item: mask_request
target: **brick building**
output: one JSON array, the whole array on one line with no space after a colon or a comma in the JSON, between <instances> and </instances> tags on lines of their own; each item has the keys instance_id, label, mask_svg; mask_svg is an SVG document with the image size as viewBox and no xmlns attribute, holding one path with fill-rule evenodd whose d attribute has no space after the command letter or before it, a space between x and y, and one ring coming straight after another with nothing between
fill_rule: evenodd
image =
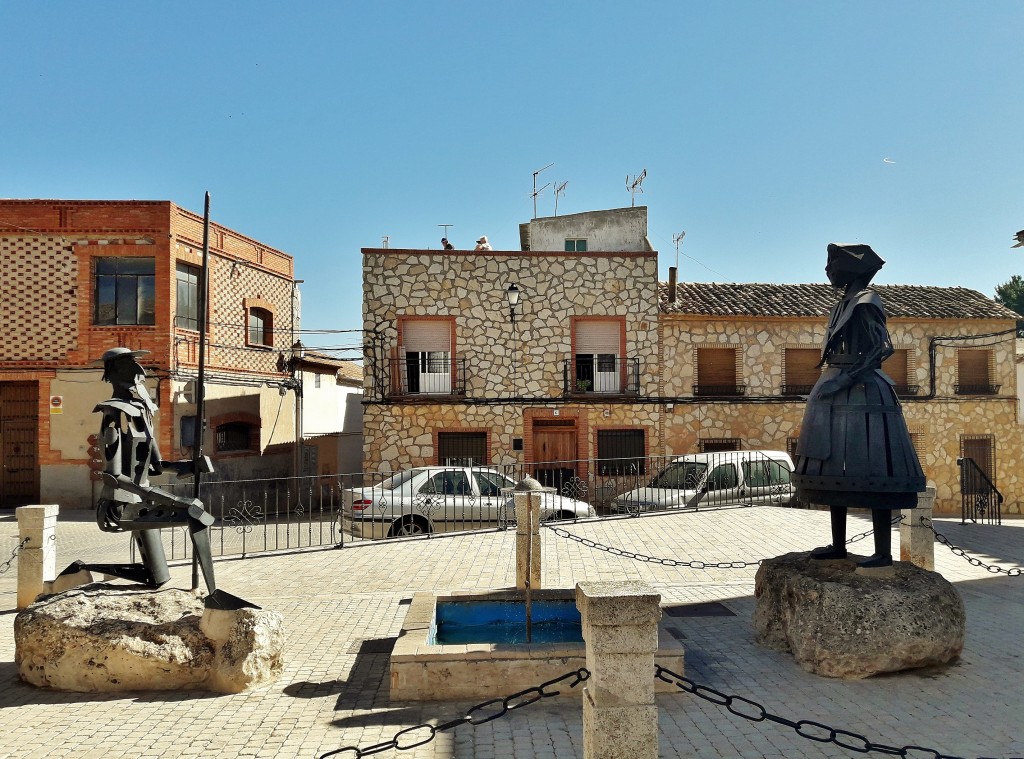
<instances>
[{"instance_id":1,"label":"brick building","mask_svg":"<svg viewBox=\"0 0 1024 759\"><path fill-rule=\"evenodd\" d=\"M99 424L92 406L110 395L96 362L109 347L124 346L151 351L141 361L149 374L150 391L161 407L157 414L158 440L165 459L190 456L195 416L195 379L199 363L198 283L202 258L202 217L166 201L0 200L0 319L6 328L0 336L0 444L4 465L0 479L0 507L30 502L90 506L97 485L89 479L86 438ZM206 400L207 426L204 448L215 460L219 477L289 472L291 449L276 457L261 454L294 440L294 407L286 367L298 312L292 256L211 222Z\"/></svg>"},{"instance_id":2,"label":"brick building","mask_svg":"<svg viewBox=\"0 0 1024 759\"><path fill-rule=\"evenodd\" d=\"M646 208L641 218L626 214L613 233L579 218L522 233L523 251L363 250L364 328L367 332L364 425L364 469L384 471L464 459L495 465L528 463L541 480L576 476L590 483L607 461L728 449L794 450L807 394L820 373L816 366L834 293L828 285L684 284L670 297L670 285L658 281L657 255L646 242ZM1020 513L1023 455L1018 424L1013 329L1017 315L976 292L960 288L881 286L897 351L884 367L896 382L926 474L937 485L937 507L946 513L960 510L957 458L966 454L981 462L1008 499L1004 511ZM513 283L522 296L514 321L510 318L506 292ZM564 249L551 235L564 234ZM617 216L601 211L602 222Z\"/></svg>"}]
</instances>

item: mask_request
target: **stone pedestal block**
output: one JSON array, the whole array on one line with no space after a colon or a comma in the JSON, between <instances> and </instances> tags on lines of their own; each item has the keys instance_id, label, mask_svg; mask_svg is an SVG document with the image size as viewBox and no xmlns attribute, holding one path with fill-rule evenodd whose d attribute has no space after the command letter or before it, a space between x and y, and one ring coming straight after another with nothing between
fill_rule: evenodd
<instances>
[{"instance_id":1,"label":"stone pedestal block","mask_svg":"<svg viewBox=\"0 0 1024 759\"><path fill-rule=\"evenodd\" d=\"M15 662L20 678L35 686L82 692L112 692L132 690L204 689L219 692L235 692L274 680L282 671L283 632L280 614L251 608L235 612L206 612L201 599L189 591L174 589L154 590L140 586L91 584L39 599L15 617Z\"/></svg>"},{"instance_id":2,"label":"stone pedestal block","mask_svg":"<svg viewBox=\"0 0 1024 759\"><path fill-rule=\"evenodd\" d=\"M541 589L541 548L539 530L539 521L542 499L540 491L514 492L515 511L517 519L516 552L516 588L524 591L528 584L533 590Z\"/></svg>"},{"instance_id":3,"label":"stone pedestal block","mask_svg":"<svg viewBox=\"0 0 1024 759\"><path fill-rule=\"evenodd\" d=\"M17 609L24 609L44 592L44 584L54 578L56 573L56 526L59 509L59 505L33 505L16 508L16 515L19 527L19 542L24 544L18 556L17 569Z\"/></svg>"},{"instance_id":4,"label":"stone pedestal block","mask_svg":"<svg viewBox=\"0 0 1024 759\"><path fill-rule=\"evenodd\" d=\"M577 605L581 613L587 668L591 674L583 693L584 759L658 759L658 722L655 702L654 655L658 647L657 626L661 616L660 595L642 582L584 582L577 584Z\"/></svg>"},{"instance_id":5,"label":"stone pedestal block","mask_svg":"<svg viewBox=\"0 0 1024 759\"><path fill-rule=\"evenodd\" d=\"M934 535L930 527L922 523L922 519L927 519L929 525L932 518L936 491L935 485L929 485L926 490L918 495L918 505L916 509L902 511L903 520L899 527L900 543L900 559L930 571L934 571Z\"/></svg>"},{"instance_id":6,"label":"stone pedestal block","mask_svg":"<svg viewBox=\"0 0 1024 759\"><path fill-rule=\"evenodd\" d=\"M950 663L958 657L964 645L965 613L963 602L953 585L939 575L905 562L895 562L893 578L871 578L854 574L857 557L850 555L847 561L825 562L810 560L808 553L792 553L764 561L755 578L756 605L753 622L758 642L770 648L790 651L799 665L809 672L830 677L862 678L881 673Z\"/></svg>"}]
</instances>

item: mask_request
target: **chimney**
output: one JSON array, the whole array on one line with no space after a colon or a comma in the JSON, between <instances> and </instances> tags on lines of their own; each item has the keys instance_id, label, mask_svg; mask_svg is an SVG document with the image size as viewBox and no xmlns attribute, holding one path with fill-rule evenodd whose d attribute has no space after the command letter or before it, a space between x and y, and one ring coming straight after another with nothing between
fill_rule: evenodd
<instances>
[{"instance_id":1,"label":"chimney","mask_svg":"<svg viewBox=\"0 0 1024 759\"><path fill-rule=\"evenodd\" d=\"M676 300L676 291L677 271L677 267L669 267L668 294L668 299L669 303L674 303Z\"/></svg>"}]
</instances>

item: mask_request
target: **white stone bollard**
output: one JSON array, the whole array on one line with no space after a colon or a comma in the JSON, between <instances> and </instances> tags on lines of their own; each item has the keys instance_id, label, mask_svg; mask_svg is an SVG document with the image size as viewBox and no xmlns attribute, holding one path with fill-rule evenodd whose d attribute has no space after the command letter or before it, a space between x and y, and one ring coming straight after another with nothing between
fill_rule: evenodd
<instances>
[{"instance_id":1,"label":"white stone bollard","mask_svg":"<svg viewBox=\"0 0 1024 759\"><path fill-rule=\"evenodd\" d=\"M586 645L586 666L590 674L583 691L584 759L658 759L658 715L655 701L654 656L658 646L658 623L661 617L660 595L645 583L630 581L579 582L576 587L576 603L581 613L583 637Z\"/></svg>"},{"instance_id":2,"label":"white stone bollard","mask_svg":"<svg viewBox=\"0 0 1024 759\"><path fill-rule=\"evenodd\" d=\"M33 603L38 596L44 592L44 583L53 580L56 574L56 527L59 505L33 505L16 508L16 515L19 527L19 542L24 544L18 555L17 572L17 594L16 609L21 610Z\"/></svg>"},{"instance_id":3,"label":"white stone bollard","mask_svg":"<svg viewBox=\"0 0 1024 759\"><path fill-rule=\"evenodd\" d=\"M514 491L515 512L517 516L516 537L516 588L524 591L528 586L534 590L541 588L541 551L539 529L539 520L542 498L540 490Z\"/></svg>"},{"instance_id":4,"label":"white stone bollard","mask_svg":"<svg viewBox=\"0 0 1024 759\"><path fill-rule=\"evenodd\" d=\"M900 511L904 519L900 525L900 560L909 562L923 569L934 571L934 536L932 528L920 522L923 517L931 524L936 491L935 485L928 485L925 491L918 494L918 505L916 509Z\"/></svg>"}]
</instances>

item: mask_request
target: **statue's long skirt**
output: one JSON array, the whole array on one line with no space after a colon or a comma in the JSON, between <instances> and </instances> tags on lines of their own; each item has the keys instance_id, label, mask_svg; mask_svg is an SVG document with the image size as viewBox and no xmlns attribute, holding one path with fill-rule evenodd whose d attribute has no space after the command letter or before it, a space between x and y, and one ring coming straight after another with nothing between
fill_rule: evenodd
<instances>
[{"instance_id":1,"label":"statue's long skirt","mask_svg":"<svg viewBox=\"0 0 1024 759\"><path fill-rule=\"evenodd\" d=\"M887 377L877 370L861 382L827 397L816 399L813 391L807 404L799 439L793 480L802 501L816 504L877 509L897 509L914 508L917 503L917 493L925 489L925 477L911 440L897 395ZM826 368L814 389L840 372L835 368Z\"/></svg>"}]
</instances>

